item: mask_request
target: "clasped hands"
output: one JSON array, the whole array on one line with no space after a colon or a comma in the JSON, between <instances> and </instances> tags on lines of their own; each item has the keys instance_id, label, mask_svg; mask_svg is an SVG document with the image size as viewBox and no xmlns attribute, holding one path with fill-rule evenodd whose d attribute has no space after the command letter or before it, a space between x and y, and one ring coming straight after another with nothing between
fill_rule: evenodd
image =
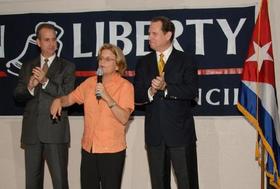
<instances>
[{"instance_id":1,"label":"clasped hands","mask_svg":"<svg viewBox=\"0 0 280 189\"><path fill-rule=\"evenodd\" d=\"M30 90L34 88L40 83L42 84L47 81L46 75L46 71L45 73L42 68L38 67L36 67L32 69L32 74L29 81L28 86L28 87Z\"/></svg>"},{"instance_id":2,"label":"clasped hands","mask_svg":"<svg viewBox=\"0 0 280 189\"><path fill-rule=\"evenodd\" d=\"M151 92L152 94L150 95L154 95L156 94L158 90L165 90L167 85L164 78L164 72L159 76L158 76L151 81L150 93Z\"/></svg>"}]
</instances>

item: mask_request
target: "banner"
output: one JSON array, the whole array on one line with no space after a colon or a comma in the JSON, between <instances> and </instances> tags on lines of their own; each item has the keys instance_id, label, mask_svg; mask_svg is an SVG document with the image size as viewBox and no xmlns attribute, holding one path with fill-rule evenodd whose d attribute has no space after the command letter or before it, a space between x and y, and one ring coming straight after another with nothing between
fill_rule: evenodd
<instances>
[{"instance_id":1,"label":"banner","mask_svg":"<svg viewBox=\"0 0 280 189\"><path fill-rule=\"evenodd\" d=\"M243 64L254 23L255 6L227 8L182 9L135 11L108 11L73 13L30 14L0 15L0 85L1 89L0 98L0 115L21 115L22 107L15 104L13 97L13 91L16 85L18 74L22 64L38 55L38 50L35 39L35 30L40 22L50 22L58 29L58 49L57 54L76 64L77 85L87 77L93 74L96 69L96 58L99 47L105 42L113 43L120 47L126 56L128 64L127 78L133 83L135 65L139 57L143 56L150 52L148 44L148 29L151 18L161 15L169 17L175 25L176 29L174 47L179 50L191 52L198 67L199 81L199 94L198 103L194 109L195 115L202 116L241 115L236 109L238 98L238 91ZM74 109L73 115L82 113L78 110ZM135 116L142 112L135 111Z\"/></svg>"}]
</instances>

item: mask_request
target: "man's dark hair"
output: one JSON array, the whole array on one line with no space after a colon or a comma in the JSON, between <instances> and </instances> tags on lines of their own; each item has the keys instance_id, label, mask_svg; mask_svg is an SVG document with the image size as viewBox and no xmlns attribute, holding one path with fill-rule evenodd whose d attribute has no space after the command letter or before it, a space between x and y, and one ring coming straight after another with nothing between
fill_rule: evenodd
<instances>
[{"instance_id":1,"label":"man's dark hair","mask_svg":"<svg viewBox=\"0 0 280 189\"><path fill-rule=\"evenodd\" d=\"M54 26L54 25L47 23L43 23L41 24L37 27L36 34L36 38L39 39L40 39L41 35L40 37L40 31L44 28L50 29L56 32L56 30Z\"/></svg>"},{"instance_id":2,"label":"man's dark hair","mask_svg":"<svg viewBox=\"0 0 280 189\"><path fill-rule=\"evenodd\" d=\"M169 18L162 16L157 16L159 17L155 17L150 21L152 22L156 22L160 21L162 24L162 28L161 28L164 33L171 32L172 34L170 40L170 42L172 42L174 38L175 28L174 24L172 22Z\"/></svg>"}]
</instances>

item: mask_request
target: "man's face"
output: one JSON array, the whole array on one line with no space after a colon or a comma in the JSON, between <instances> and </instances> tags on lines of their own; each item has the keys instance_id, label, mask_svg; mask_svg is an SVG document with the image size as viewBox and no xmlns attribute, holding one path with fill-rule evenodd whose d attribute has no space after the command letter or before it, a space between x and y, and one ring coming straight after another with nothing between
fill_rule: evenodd
<instances>
[{"instance_id":1,"label":"man's face","mask_svg":"<svg viewBox=\"0 0 280 189\"><path fill-rule=\"evenodd\" d=\"M37 40L37 44L41 49L41 54L45 57L49 57L55 54L55 52L57 48L56 34L54 30L47 28L42 28L40 31L40 35L38 39Z\"/></svg>"},{"instance_id":2,"label":"man's face","mask_svg":"<svg viewBox=\"0 0 280 189\"><path fill-rule=\"evenodd\" d=\"M159 21L155 22L151 22L149 29L149 44L152 49L156 51L162 52L168 48L170 46L171 42L170 43L171 32L168 32L164 33L161 28L162 28L162 23Z\"/></svg>"}]
</instances>

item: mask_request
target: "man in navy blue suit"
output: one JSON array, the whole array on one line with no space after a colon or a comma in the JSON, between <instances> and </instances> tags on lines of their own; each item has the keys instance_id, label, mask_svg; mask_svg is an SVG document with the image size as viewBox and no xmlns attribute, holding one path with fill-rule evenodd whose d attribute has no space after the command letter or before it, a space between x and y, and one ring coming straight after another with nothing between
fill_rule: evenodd
<instances>
[{"instance_id":1,"label":"man in navy blue suit","mask_svg":"<svg viewBox=\"0 0 280 189\"><path fill-rule=\"evenodd\" d=\"M190 55L175 49L172 44L175 31L175 26L167 17L157 17L152 19L149 29L149 44L153 52L141 58L136 66L136 74L134 82L135 88L135 99L137 104L145 105L145 139L151 178L152 189L165 189L171 187L166 185L166 175L170 177L170 173L166 173L167 169L170 172L169 166L171 161L175 173L178 189L198 189L197 153L196 150L196 135L192 110L192 101L198 96L198 84L197 69Z\"/></svg>"}]
</instances>

